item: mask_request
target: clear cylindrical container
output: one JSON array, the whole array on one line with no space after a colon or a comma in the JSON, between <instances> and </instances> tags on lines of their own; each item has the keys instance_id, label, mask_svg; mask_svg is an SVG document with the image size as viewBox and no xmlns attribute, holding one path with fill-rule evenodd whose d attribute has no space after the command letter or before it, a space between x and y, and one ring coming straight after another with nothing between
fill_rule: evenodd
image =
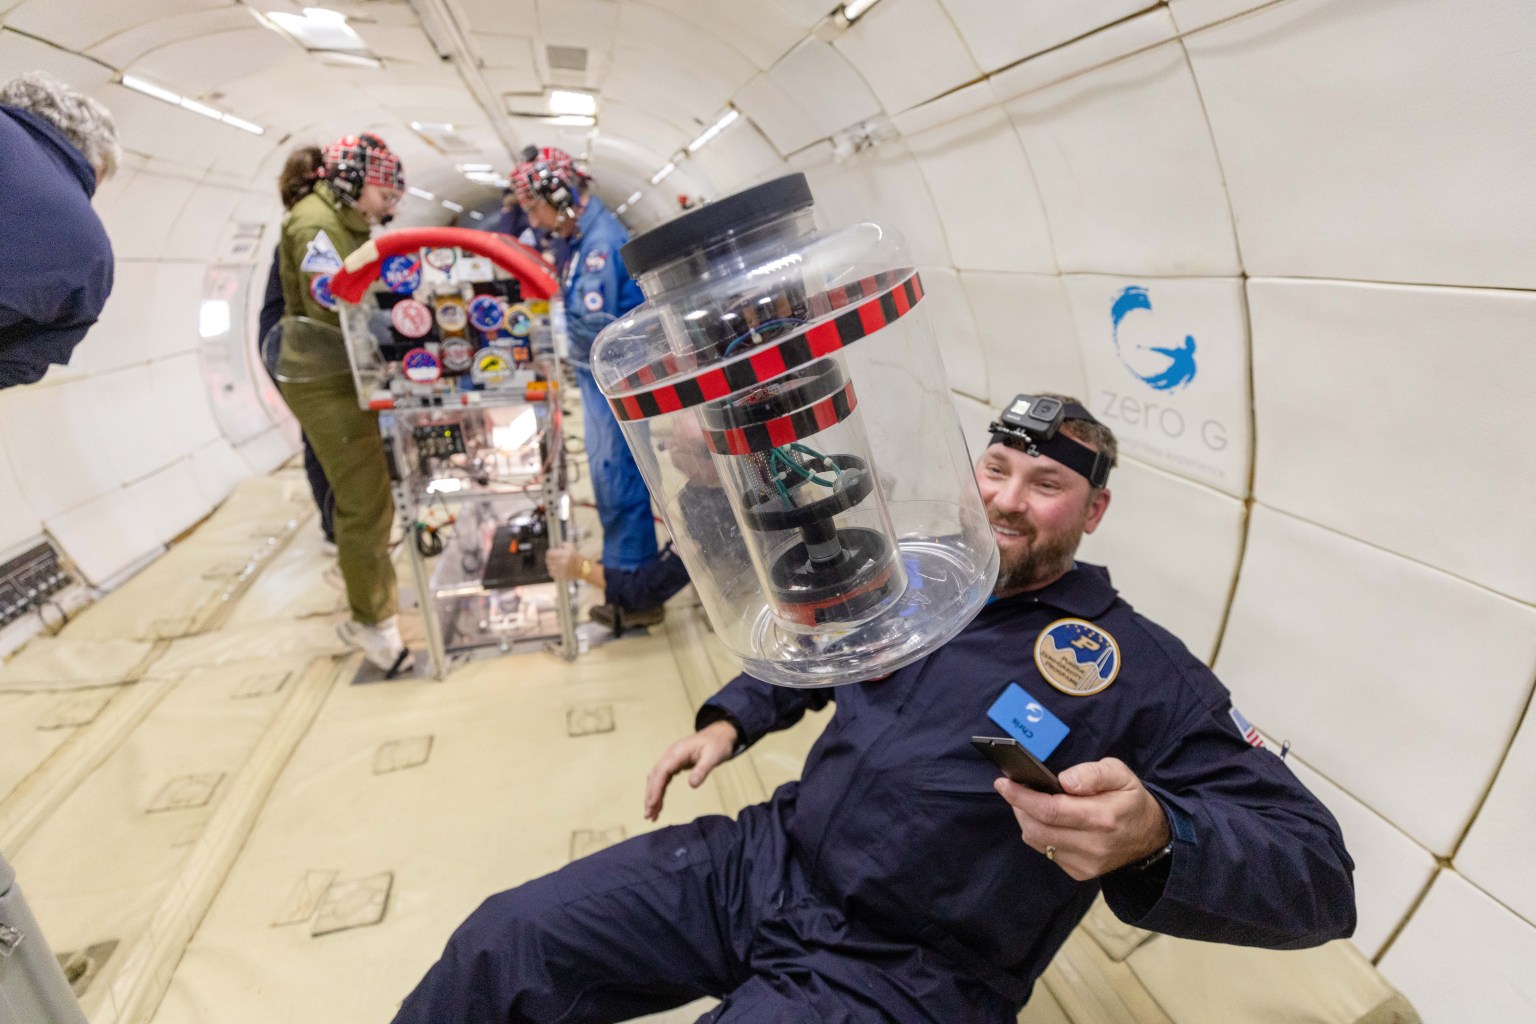
<instances>
[{"instance_id":1,"label":"clear cylindrical container","mask_svg":"<svg viewBox=\"0 0 1536 1024\"><path fill-rule=\"evenodd\" d=\"M957 633L987 600L999 560L942 368L921 281L896 234L870 223L822 234L814 227L809 186L799 174L768 182L694 211L633 240L621 253L648 301L602 331L591 354L594 374L625 434L718 635L751 675L791 687L832 685L877 677L925 655Z\"/></svg>"}]
</instances>

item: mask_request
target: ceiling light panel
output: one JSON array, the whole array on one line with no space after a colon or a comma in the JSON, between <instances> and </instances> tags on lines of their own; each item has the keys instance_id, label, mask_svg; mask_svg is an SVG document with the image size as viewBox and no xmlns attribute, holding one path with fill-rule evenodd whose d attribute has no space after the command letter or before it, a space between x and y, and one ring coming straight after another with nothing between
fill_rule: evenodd
<instances>
[{"instance_id":1,"label":"ceiling light panel","mask_svg":"<svg viewBox=\"0 0 1536 1024\"><path fill-rule=\"evenodd\" d=\"M305 8L302 15L278 11L266 12L265 17L306 48L314 50L367 51L367 44L347 23L345 15L322 8Z\"/></svg>"},{"instance_id":2,"label":"ceiling light panel","mask_svg":"<svg viewBox=\"0 0 1536 1024\"><path fill-rule=\"evenodd\" d=\"M593 116L597 111L596 97L589 93L557 89L549 91L548 102L551 113L559 115Z\"/></svg>"}]
</instances>

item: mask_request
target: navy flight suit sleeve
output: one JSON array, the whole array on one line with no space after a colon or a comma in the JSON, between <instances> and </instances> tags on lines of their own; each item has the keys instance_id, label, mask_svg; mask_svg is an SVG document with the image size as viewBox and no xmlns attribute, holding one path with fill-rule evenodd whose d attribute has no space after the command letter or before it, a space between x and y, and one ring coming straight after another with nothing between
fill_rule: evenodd
<instances>
[{"instance_id":1,"label":"navy flight suit sleeve","mask_svg":"<svg viewBox=\"0 0 1536 1024\"><path fill-rule=\"evenodd\" d=\"M1110 908L1125 922L1144 929L1197 940L1280 949L1304 948L1352 934L1356 921L1352 865L1335 819L1273 752L1248 745L1229 718L1230 702L1195 709L1187 721L1172 731L1177 739L1148 765L1142 781L1167 811L1173 838L1172 856L1147 869L1125 868L1103 877L1103 890Z\"/></svg>"},{"instance_id":2,"label":"navy flight suit sleeve","mask_svg":"<svg viewBox=\"0 0 1536 1024\"><path fill-rule=\"evenodd\" d=\"M769 684L743 673L734 678L701 707L696 719L696 728L701 729L715 721L729 720L736 726L740 735L736 754L769 733L788 728L797 723L807 711L821 710L833 699L833 688L797 688Z\"/></svg>"}]
</instances>

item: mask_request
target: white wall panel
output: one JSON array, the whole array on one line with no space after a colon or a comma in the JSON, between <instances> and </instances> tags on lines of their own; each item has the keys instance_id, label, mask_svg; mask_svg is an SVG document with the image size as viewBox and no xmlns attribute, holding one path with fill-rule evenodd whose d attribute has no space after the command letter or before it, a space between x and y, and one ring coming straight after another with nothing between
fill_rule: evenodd
<instances>
[{"instance_id":1,"label":"white wall panel","mask_svg":"<svg viewBox=\"0 0 1536 1024\"><path fill-rule=\"evenodd\" d=\"M923 174L940 217L956 268L1051 273L1056 271L1050 234L1030 166L1008 119L995 105L995 96L984 81L893 118ZM960 169L974 169L991 187L978 188L975 176Z\"/></svg>"},{"instance_id":2,"label":"white wall panel","mask_svg":"<svg viewBox=\"0 0 1536 1024\"><path fill-rule=\"evenodd\" d=\"M102 196L95 205L111 240L117 260L152 260L160 258L165 246L169 227L186 203L188 195L195 185L193 178L168 176L146 168L135 173L111 194ZM195 117L160 103L155 104L175 117ZM222 222L212 228L215 232L222 227ZM156 103L145 98L144 103ZM129 141L125 131L124 142Z\"/></svg>"},{"instance_id":3,"label":"white wall panel","mask_svg":"<svg viewBox=\"0 0 1536 1024\"><path fill-rule=\"evenodd\" d=\"M142 365L88 378L84 383L90 397L90 426L97 443L102 447L122 486L130 484L160 469L185 453L186 449L168 428L171 421L160 404L152 382L154 367Z\"/></svg>"},{"instance_id":4,"label":"white wall panel","mask_svg":"<svg viewBox=\"0 0 1536 1024\"><path fill-rule=\"evenodd\" d=\"M1274 2L1274 0L1167 0L1169 8L1180 31L1187 33L1239 15Z\"/></svg>"},{"instance_id":5,"label":"white wall panel","mask_svg":"<svg viewBox=\"0 0 1536 1024\"><path fill-rule=\"evenodd\" d=\"M1072 275L1064 279L1077 323L1093 414L1115 430L1123 452L1240 497L1247 496L1251 437L1247 322L1239 279L1165 279Z\"/></svg>"},{"instance_id":6,"label":"white wall panel","mask_svg":"<svg viewBox=\"0 0 1536 1024\"><path fill-rule=\"evenodd\" d=\"M282 428L272 428L237 446L237 451L252 473L268 473L280 466L301 449L296 437L290 437Z\"/></svg>"},{"instance_id":7,"label":"white wall panel","mask_svg":"<svg viewBox=\"0 0 1536 1024\"><path fill-rule=\"evenodd\" d=\"M1536 844L1536 710L1529 709L1484 804L1454 859L1458 871L1536 926L1536 876L1530 869Z\"/></svg>"},{"instance_id":8,"label":"white wall panel","mask_svg":"<svg viewBox=\"0 0 1536 1024\"><path fill-rule=\"evenodd\" d=\"M766 68L806 35L806 24L775 3L721 4L713 0L659 0L656 6L666 8L689 24L710 34L713 45L735 61L745 57L760 68ZM820 16L829 13L821 9Z\"/></svg>"},{"instance_id":9,"label":"white wall panel","mask_svg":"<svg viewBox=\"0 0 1536 1024\"><path fill-rule=\"evenodd\" d=\"M951 397L954 404L963 437L968 449L971 462L973 466L987 446L989 437L987 426L997 418L997 410L990 405L979 401L966 395L952 392Z\"/></svg>"},{"instance_id":10,"label":"white wall panel","mask_svg":"<svg viewBox=\"0 0 1536 1024\"><path fill-rule=\"evenodd\" d=\"M1530 399L1530 384L1536 380L1536 347L1530 342L1536 295L1507 291L1382 286L1337 282L1254 280L1248 286L1252 323L1257 443L1255 490L1266 503L1438 567L1528 602L1536 602L1536 537L1531 510L1536 508L1536 447L1518 440L1536 435L1536 406ZM1450 416L1451 430L1431 425L1442 409Z\"/></svg>"},{"instance_id":11,"label":"white wall panel","mask_svg":"<svg viewBox=\"0 0 1536 1024\"><path fill-rule=\"evenodd\" d=\"M1242 548L1245 511L1241 501L1123 456L1119 465L1110 476L1111 505L1099 530L1083 539L1081 558L1109 567L1116 587L1139 611L1180 638L1195 655L1209 664L1215 649Z\"/></svg>"},{"instance_id":12,"label":"white wall panel","mask_svg":"<svg viewBox=\"0 0 1536 1024\"><path fill-rule=\"evenodd\" d=\"M162 254L163 259L210 261L214 258L221 231L244 196L242 192L205 183L190 187L186 202L169 226ZM274 181L271 191L277 193Z\"/></svg>"},{"instance_id":13,"label":"white wall panel","mask_svg":"<svg viewBox=\"0 0 1536 1024\"><path fill-rule=\"evenodd\" d=\"M985 402L988 396L986 361L967 297L954 270L941 267L921 267L920 272L925 294L919 309L925 315L939 349L950 388Z\"/></svg>"},{"instance_id":14,"label":"white wall panel","mask_svg":"<svg viewBox=\"0 0 1536 1024\"><path fill-rule=\"evenodd\" d=\"M1059 276L972 271L962 271L959 278L968 296L988 369L989 403L999 409L1021 392L1049 391L1084 396L1086 387L1076 326L1062 280Z\"/></svg>"},{"instance_id":15,"label":"white wall panel","mask_svg":"<svg viewBox=\"0 0 1536 1024\"><path fill-rule=\"evenodd\" d=\"M153 402L158 407L163 428L173 440L178 457L217 439L220 435L209 406L209 397L196 353L192 352L155 363L150 368Z\"/></svg>"},{"instance_id":16,"label":"white wall panel","mask_svg":"<svg viewBox=\"0 0 1536 1024\"><path fill-rule=\"evenodd\" d=\"M1070 4L1056 0L941 0L982 70L991 72L1027 57L1055 47L1145 9L1156 6L1155 0L1074 0Z\"/></svg>"},{"instance_id":17,"label":"white wall panel","mask_svg":"<svg viewBox=\"0 0 1536 1024\"><path fill-rule=\"evenodd\" d=\"M116 489L70 511L46 520L47 529L90 583L103 586L116 575L147 556L159 554L162 550L154 518L154 508L144 505L130 491Z\"/></svg>"},{"instance_id":18,"label":"white wall panel","mask_svg":"<svg viewBox=\"0 0 1536 1024\"><path fill-rule=\"evenodd\" d=\"M806 117L811 137L798 142L793 148L800 148L810 141L829 136L849 126L882 114L882 107L866 81L843 54L818 38L809 38L784 56L768 73L774 83ZM789 151L781 145L779 149L787 155Z\"/></svg>"},{"instance_id":19,"label":"white wall panel","mask_svg":"<svg viewBox=\"0 0 1536 1024\"><path fill-rule=\"evenodd\" d=\"M982 73L939 0L885 0L858 19L834 44L859 70L887 111L894 114L977 78Z\"/></svg>"},{"instance_id":20,"label":"white wall panel","mask_svg":"<svg viewBox=\"0 0 1536 1024\"><path fill-rule=\"evenodd\" d=\"M780 154L787 155L816 140L819 136L814 120L789 93L784 90L773 77L765 73L757 76L742 86L732 98L734 105L757 126Z\"/></svg>"},{"instance_id":21,"label":"white wall panel","mask_svg":"<svg viewBox=\"0 0 1536 1024\"><path fill-rule=\"evenodd\" d=\"M1004 107L1019 131L1042 194L1060 266L1064 270L1185 275L1233 275L1241 270L1222 176L1193 77L1181 46L1176 41L1010 100Z\"/></svg>"},{"instance_id":22,"label":"white wall panel","mask_svg":"<svg viewBox=\"0 0 1536 1024\"><path fill-rule=\"evenodd\" d=\"M26 496L15 476L6 448L8 441L0 436L0 552L7 551L43 532L41 520L31 502ZM0 408L6 403L17 389L10 389L6 394L0 394Z\"/></svg>"},{"instance_id":23,"label":"white wall panel","mask_svg":"<svg viewBox=\"0 0 1536 1024\"><path fill-rule=\"evenodd\" d=\"M815 201L816 223L833 231L865 220L899 232L914 266L952 265L940 220L929 195L926 182L901 141L889 141L840 163L830 162L830 147L819 147L790 163L807 173Z\"/></svg>"},{"instance_id":24,"label":"white wall panel","mask_svg":"<svg viewBox=\"0 0 1536 1024\"><path fill-rule=\"evenodd\" d=\"M1350 856L1355 862L1354 876L1358 923L1352 942L1369 958L1375 959L1390 936L1406 917L1438 867L1432 854L1353 796L1331 783L1304 762L1306 751L1293 749L1286 760L1300 781L1328 807L1338 821ZM1270 737L1265 738L1276 751L1281 747Z\"/></svg>"},{"instance_id":25,"label":"white wall panel","mask_svg":"<svg viewBox=\"0 0 1536 1024\"><path fill-rule=\"evenodd\" d=\"M772 145L749 119L740 118L690 158L690 163L709 180L714 187L708 198L718 198L740 190L753 183L789 173L789 168Z\"/></svg>"},{"instance_id":26,"label":"white wall panel","mask_svg":"<svg viewBox=\"0 0 1536 1024\"><path fill-rule=\"evenodd\" d=\"M216 506L226 498L238 483L251 474L250 468L223 437L193 451L191 457L192 467L199 487L210 508Z\"/></svg>"},{"instance_id":27,"label":"white wall panel","mask_svg":"<svg viewBox=\"0 0 1536 1024\"><path fill-rule=\"evenodd\" d=\"M1529 169L1536 164L1536 133L1514 129L1512 103L1536 89L1536 22L1527 3L1505 0L1466 4L1431 0L1293 0L1190 36L1186 41L1226 171L1246 267L1251 274L1520 287L1536 287L1536 190L1529 188Z\"/></svg>"},{"instance_id":28,"label":"white wall panel","mask_svg":"<svg viewBox=\"0 0 1536 1024\"><path fill-rule=\"evenodd\" d=\"M1450 870L1440 872L1424 902L1380 963L1381 972L1407 997L1426 1024L1462 1024L1468 1022L1511 1024L1536 1020L1536 943L1536 930Z\"/></svg>"},{"instance_id":29,"label":"white wall panel","mask_svg":"<svg viewBox=\"0 0 1536 1024\"><path fill-rule=\"evenodd\" d=\"M51 387L9 388L0 404L0 428L17 482L28 501L44 521L91 501L119 488L118 473L101 441L93 407L96 391L89 380L78 380Z\"/></svg>"},{"instance_id":30,"label":"white wall panel","mask_svg":"<svg viewBox=\"0 0 1536 1024\"><path fill-rule=\"evenodd\" d=\"M168 544L178 535L202 518L213 505L202 491L190 459L182 458L126 489L134 502L150 516L150 528L159 543Z\"/></svg>"},{"instance_id":31,"label":"white wall panel","mask_svg":"<svg viewBox=\"0 0 1536 1024\"><path fill-rule=\"evenodd\" d=\"M1095 32L1071 44L1042 54L992 75L989 80L1000 100L1008 101L1171 40L1177 35L1172 19L1165 9L1157 9Z\"/></svg>"},{"instance_id":32,"label":"white wall panel","mask_svg":"<svg viewBox=\"0 0 1536 1024\"><path fill-rule=\"evenodd\" d=\"M1436 854L1448 855L1463 832L1498 765L1530 696L1536 663L1536 610L1449 576L1260 505L1254 505L1243 567L1216 669L1257 727L1293 743L1308 763Z\"/></svg>"}]
</instances>

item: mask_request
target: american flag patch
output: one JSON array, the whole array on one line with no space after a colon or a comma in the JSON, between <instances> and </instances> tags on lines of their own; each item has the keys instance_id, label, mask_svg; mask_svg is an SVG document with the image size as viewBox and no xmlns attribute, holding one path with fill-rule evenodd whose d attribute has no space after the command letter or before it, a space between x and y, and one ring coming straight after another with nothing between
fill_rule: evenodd
<instances>
[{"instance_id":1,"label":"american flag patch","mask_svg":"<svg viewBox=\"0 0 1536 1024\"><path fill-rule=\"evenodd\" d=\"M1237 728L1244 738L1251 746L1261 749L1265 749L1265 744L1257 729L1234 707L1229 708L1229 714Z\"/></svg>"}]
</instances>

